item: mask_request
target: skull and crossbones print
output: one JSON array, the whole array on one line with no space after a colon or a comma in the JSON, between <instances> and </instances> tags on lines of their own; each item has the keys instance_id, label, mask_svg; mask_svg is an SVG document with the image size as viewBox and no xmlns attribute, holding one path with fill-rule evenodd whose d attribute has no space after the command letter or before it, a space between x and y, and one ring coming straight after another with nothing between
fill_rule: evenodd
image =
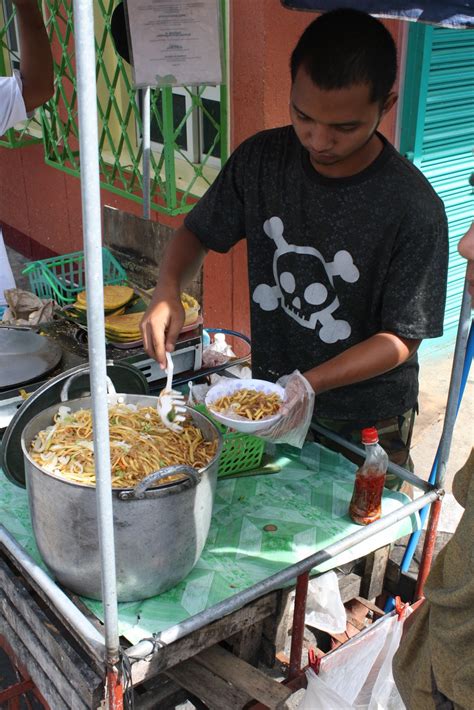
<instances>
[{"instance_id":1,"label":"skull and crossbones print","mask_svg":"<svg viewBox=\"0 0 474 710\"><path fill-rule=\"evenodd\" d=\"M280 217L274 216L265 221L263 228L265 233L276 245L273 263L273 273L276 285L258 284L253 293L253 300L265 311L274 311L280 306L286 314L302 326L314 330L320 323L319 338L326 343L332 343L349 338L352 326L345 320L337 319L333 315L340 305L333 279L336 275L348 283L355 283L360 277L359 271L353 262L351 254L345 250L341 250L336 253L332 262L327 262L319 251L313 247L288 244L284 236L284 225Z\"/></svg>"}]
</instances>

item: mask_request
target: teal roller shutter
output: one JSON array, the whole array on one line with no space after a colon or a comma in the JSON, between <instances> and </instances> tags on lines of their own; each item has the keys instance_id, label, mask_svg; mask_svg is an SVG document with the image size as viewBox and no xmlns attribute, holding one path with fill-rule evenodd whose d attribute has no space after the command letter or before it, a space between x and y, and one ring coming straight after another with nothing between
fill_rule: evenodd
<instances>
[{"instance_id":1,"label":"teal roller shutter","mask_svg":"<svg viewBox=\"0 0 474 710\"><path fill-rule=\"evenodd\" d=\"M444 201L449 223L450 253L447 300L445 316L445 333L453 332L457 325L467 263L457 253L457 243L473 219L473 190L468 181L474 170L474 32L469 30L452 30L414 24L410 26L401 124L400 149L424 174Z\"/></svg>"}]
</instances>

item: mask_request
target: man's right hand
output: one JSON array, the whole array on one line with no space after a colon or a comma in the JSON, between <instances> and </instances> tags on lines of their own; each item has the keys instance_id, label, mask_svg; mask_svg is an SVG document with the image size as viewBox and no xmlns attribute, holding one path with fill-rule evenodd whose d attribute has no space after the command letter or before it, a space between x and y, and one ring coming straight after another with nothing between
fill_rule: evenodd
<instances>
[{"instance_id":1,"label":"man's right hand","mask_svg":"<svg viewBox=\"0 0 474 710\"><path fill-rule=\"evenodd\" d=\"M166 369L166 352L172 352L185 320L185 313L179 294L163 293L156 289L151 302L140 324L145 350L149 356L157 360L162 368Z\"/></svg>"},{"instance_id":2,"label":"man's right hand","mask_svg":"<svg viewBox=\"0 0 474 710\"><path fill-rule=\"evenodd\" d=\"M181 289L195 276L203 261L206 251L195 234L182 225L176 231L166 249L162 260L155 290L150 304L141 322L141 328L145 349L149 356L157 360L164 370L166 367L166 352L172 352L185 320L185 312L181 300Z\"/></svg>"}]
</instances>

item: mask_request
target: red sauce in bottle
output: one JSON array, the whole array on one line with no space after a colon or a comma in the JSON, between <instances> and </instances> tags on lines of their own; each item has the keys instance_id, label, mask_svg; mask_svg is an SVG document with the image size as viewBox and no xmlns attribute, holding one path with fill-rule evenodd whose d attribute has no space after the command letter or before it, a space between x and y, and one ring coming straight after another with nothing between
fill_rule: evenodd
<instances>
[{"instance_id":1,"label":"red sauce in bottle","mask_svg":"<svg viewBox=\"0 0 474 710\"><path fill-rule=\"evenodd\" d=\"M378 434L375 428L363 429L362 440L366 447L366 460L356 473L353 493L349 509L349 515L356 524L366 525L372 523L381 517L381 504L386 472L388 463L388 456L378 443Z\"/></svg>"}]
</instances>

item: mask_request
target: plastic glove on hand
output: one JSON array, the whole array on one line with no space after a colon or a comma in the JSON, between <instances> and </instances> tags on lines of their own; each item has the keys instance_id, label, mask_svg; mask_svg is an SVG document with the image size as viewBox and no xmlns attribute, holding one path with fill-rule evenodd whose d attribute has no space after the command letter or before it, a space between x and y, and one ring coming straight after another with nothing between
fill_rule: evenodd
<instances>
[{"instance_id":1,"label":"plastic glove on hand","mask_svg":"<svg viewBox=\"0 0 474 710\"><path fill-rule=\"evenodd\" d=\"M278 384L285 388L285 400L282 406L282 417L273 425L259 432L258 436L274 443L285 443L302 449L312 418L315 398L315 394L309 382L297 369L292 374L284 376L278 380Z\"/></svg>"}]
</instances>

